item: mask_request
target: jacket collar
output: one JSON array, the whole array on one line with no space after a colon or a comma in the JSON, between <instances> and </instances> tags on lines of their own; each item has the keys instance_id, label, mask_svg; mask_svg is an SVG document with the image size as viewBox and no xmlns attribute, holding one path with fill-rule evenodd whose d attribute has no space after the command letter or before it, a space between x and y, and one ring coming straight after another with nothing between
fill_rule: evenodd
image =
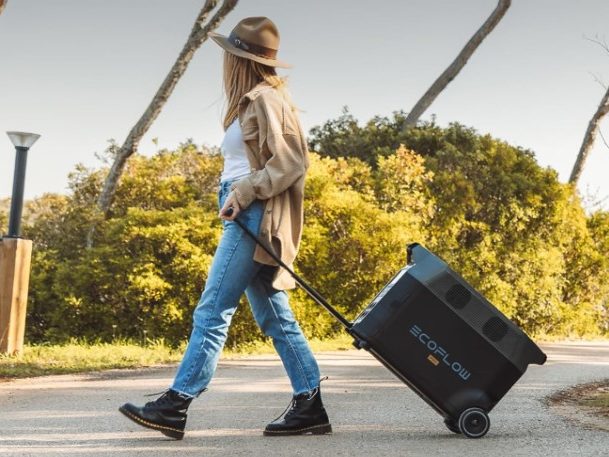
<instances>
[{"instance_id":1,"label":"jacket collar","mask_svg":"<svg viewBox=\"0 0 609 457\"><path fill-rule=\"evenodd\" d=\"M260 82L249 91L242 96L239 101L239 105L254 99L260 94L260 92L271 87L272 87L269 83L264 80Z\"/></svg>"}]
</instances>

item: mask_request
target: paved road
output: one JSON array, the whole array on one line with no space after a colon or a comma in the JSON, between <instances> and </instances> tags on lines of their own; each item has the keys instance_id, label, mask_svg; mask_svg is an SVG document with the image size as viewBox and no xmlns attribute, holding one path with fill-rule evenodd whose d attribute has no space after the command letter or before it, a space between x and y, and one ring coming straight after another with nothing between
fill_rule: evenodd
<instances>
[{"instance_id":1,"label":"paved road","mask_svg":"<svg viewBox=\"0 0 609 457\"><path fill-rule=\"evenodd\" d=\"M29 456L274 456L497 456L609 456L609 433L583 428L556 415L542 403L546 395L570 385L609 377L609 343L566 343L543 346L550 358L545 367L531 366L525 375L491 413L491 430L487 436L478 440L468 440L447 431L438 415L364 351L350 351L320 354L319 359L323 374L330 377L321 387L335 434L322 436L282 437L262 437L261 430L268 421L281 413L289 401L290 389L281 365L275 357L258 357L222 362L210 390L191 404L186 437L181 441L173 441L156 432L140 428L119 414L116 408L125 401L141 402L147 400L142 394L162 391L169 383L176 367L104 372L95 374L42 377L0 383L0 455Z\"/></svg>"}]
</instances>

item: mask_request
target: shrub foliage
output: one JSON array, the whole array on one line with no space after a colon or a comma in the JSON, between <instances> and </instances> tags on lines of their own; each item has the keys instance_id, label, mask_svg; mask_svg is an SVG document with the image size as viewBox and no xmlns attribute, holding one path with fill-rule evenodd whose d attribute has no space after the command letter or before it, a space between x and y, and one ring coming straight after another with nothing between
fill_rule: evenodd
<instances>
[{"instance_id":1,"label":"shrub foliage","mask_svg":"<svg viewBox=\"0 0 609 457\"><path fill-rule=\"evenodd\" d=\"M534 336L590 336L607 334L609 319L609 212L598 211L587 215L573 186L559 183L555 170L538 166L533 153L454 123L443 129L432 122L401 132L400 127L404 113L395 112L392 119L377 117L362 126L345 110L342 116L310 131L311 165L306 181L305 231L295 268L349 318L353 318L404 263L406 244L417 241L434 250L521 327ZM107 168L89 169L79 165L69 177L69 195L46 194L27 204L24 235L34 240L27 337L30 342L65 342L74 337L107 341L122 337L143 341L162 338L176 346L189 337L193 311L200 296L222 227L217 217L217 182L223 161L216 151L200 150L189 141L173 151L162 150L151 157L135 156L129 162L116 194L111 216L98 224L93 248L85 248L86 233L96 215L94 208ZM297 289L291 292L291 303L304 331L310 336L325 337L340 329L328 314ZM244 299L233 319L228 344L234 347L262 339ZM6 213L0 210L0 223L6 225Z\"/></svg>"}]
</instances>

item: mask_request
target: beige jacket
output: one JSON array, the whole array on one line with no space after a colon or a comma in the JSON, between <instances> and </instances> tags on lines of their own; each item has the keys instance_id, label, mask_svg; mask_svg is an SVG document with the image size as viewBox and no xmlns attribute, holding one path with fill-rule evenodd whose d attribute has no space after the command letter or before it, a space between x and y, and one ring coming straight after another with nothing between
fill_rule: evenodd
<instances>
[{"instance_id":1,"label":"beige jacket","mask_svg":"<svg viewBox=\"0 0 609 457\"><path fill-rule=\"evenodd\" d=\"M256 199L265 200L265 208L260 229L260 238L271 246L284 263L291 266L296 256L303 228L303 208L305 175L309 165L307 145L297 113L293 112L278 91L266 83L262 81L240 99L238 116L251 168L250 175L233 183L231 187L241 208L246 208ZM272 282L274 288L280 290L295 288L295 280L282 268L278 268ZM253 259L263 264L278 265L260 246L256 246Z\"/></svg>"}]
</instances>

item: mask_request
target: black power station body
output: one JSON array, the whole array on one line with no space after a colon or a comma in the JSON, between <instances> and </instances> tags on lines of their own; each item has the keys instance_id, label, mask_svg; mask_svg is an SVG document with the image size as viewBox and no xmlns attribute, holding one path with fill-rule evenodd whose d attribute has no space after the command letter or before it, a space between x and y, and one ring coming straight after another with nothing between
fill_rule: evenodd
<instances>
[{"instance_id":1,"label":"black power station body","mask_svg":"<svg viewBox=\"0 0 609 457\"><path fill-rule=\"evenodd\" d=\"M462 413L474 409L478 422L488 422L487 415L524 373L529 364L544 364L547 357L528 336L437 256L418 244L408 246L408 265L399 271L354 321L349 331L355 337L357 346L367 350L444 417L448 427L467 433L458 428Z\"/></svg>"}]
</instances>

